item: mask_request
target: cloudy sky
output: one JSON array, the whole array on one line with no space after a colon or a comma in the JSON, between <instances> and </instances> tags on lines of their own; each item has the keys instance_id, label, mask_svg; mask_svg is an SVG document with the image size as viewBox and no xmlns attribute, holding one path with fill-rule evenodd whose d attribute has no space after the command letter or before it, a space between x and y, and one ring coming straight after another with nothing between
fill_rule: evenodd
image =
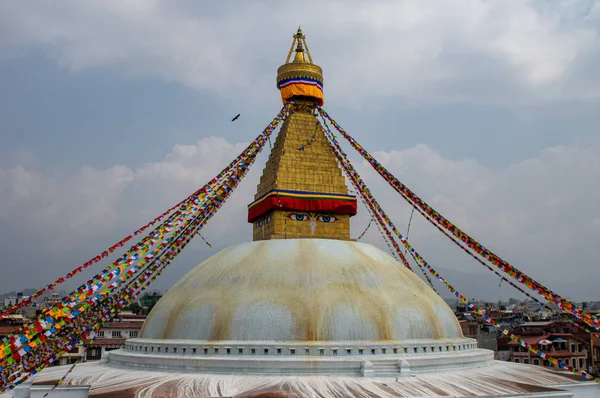
<instances>
[{"instance_id":1,"label":"cloudy sky","mask_svg":"<svg viewBox=\"0 0 600 398\"><path fill-rule=\"evenodd\" d=\"M557 291L576 300L599 300L600 255L600 1L589 0L338 1L273 2L269 1L208 2L141 0L105 0L64 2L0 2L0 292L43 285L81 264L203 185L267 125L282 106L275 85L276 68L284 62L295 30L301 24L314 60L324 68L326 108L339 123L407 185L456 224L516 266ZM416 214L409 236L419 252L466 295L495 299L520 294L498 286L498 279L460 251ZM252 239L244 205L250 202L264 164L264 157L203 233L215 248L194 241L156 284L165 289L195 265L225 246ZM401 230L406 230L410 209L370 168L354 156L358 169ZM358 236L369 222L363 211L353 219L353 236ZM384 248L375 227L363 239ZM235 124L229 121L238 112L242 115Z\"/></svg>"}]
</instances>

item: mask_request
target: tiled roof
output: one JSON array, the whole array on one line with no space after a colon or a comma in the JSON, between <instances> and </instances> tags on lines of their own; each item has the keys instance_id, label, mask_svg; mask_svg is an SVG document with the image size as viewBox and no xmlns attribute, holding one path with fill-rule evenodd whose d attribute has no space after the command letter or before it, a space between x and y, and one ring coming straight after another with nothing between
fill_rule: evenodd
<instances>
[{"instance_id":1,"label":"tiled roof","mask_svg":"<svg viewBox=\"0 0 600 398\"><path fill-rule=\"evenodd\" d=\"M107 323L103 325L102 329L141 329L144 323L140 322L115 322L113 323Z\"/></svg>"},{"instance_id":2,"label":"tiled roof","mask_svg":"<svg viewBox=\"0 0 600 398\"><path fill-rule=\"evenodd\" d=\"M530 327L547 326L551 325L557 322L553 321L538 321L536 322L529 322L521 325L518 327Z\"/></svg>"},{"instance_id":3,"label":"tiled roof","mask_svg":"<svg viewBox=\"0 0 600 398\"><path fill-rule=\"evenodd\" d=\"M518 336L519 338L528 344L533 345L537 345L537 344L540 340L549 339L547 338L551 335L548 334L544 334L546 335L528 336ZM508 345L519 345L519 344L513 341L509 341Z\"/></svg>"},{"instance_id":4,"label":"tiled roof","mask_svg":"<svg viewBox=\"0 0 600 398\"><path fill-rule=\"evenodd\" d=\"M0 326L0 335L7 335L16 331L20 328L19 327L18 325L8 325L4 326Z\"/></svg>"},{"instance_id":5,"label":"tiled roof","mask_svg":"<svg viewBox=\"0 0 600 398\"><path fill-rule=\"evenodd\" d=\"M126 338L98 338L92 341L90 340L89 339L86 343L92 346L120 346L124 344L125 344Z\"/></svg>"}]
</instances>

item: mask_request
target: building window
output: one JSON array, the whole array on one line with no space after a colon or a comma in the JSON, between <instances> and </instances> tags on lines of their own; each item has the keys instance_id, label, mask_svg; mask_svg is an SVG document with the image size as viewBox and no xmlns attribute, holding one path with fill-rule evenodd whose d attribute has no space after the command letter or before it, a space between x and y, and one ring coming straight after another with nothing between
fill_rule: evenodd
<instances>
[{"instance_id":1,"label":"building window","mask_svg":"<svg viewBox=\"0 0 600 398\"><path fill-rule=\"evenodd\" d=\"M359 354L362 355L364 354L364 349L359 349Z\"/></svg>"},{"instance_id":2,"label":"building window","mask_svg":"<svg viewBox=\"0 0 600 398\"><path fill-rule=\"evenodd\" d=\"M529 359L525 358L523 361L524 364L529 364Z\"/></svg>"},{"instance_id":3,"label":"building window","mask_svg":"<svg viewBox=\"0 0 600 398\"><path fill-rule=\"evenodd\" d=\"M218 354L219 350L218 348L215 348L214 351L215 354Z\"/></svg>"},{"instance_id":4,"label":"building window","mask_svg":"<svg viewBox=\"0 0 600 398\"><path fill-rule=\"evenodd\" d=\"M197 349L195 348L193 348L192 351L193 354L196 354L197 353Z\"/></svg>"},{"instance_id":5,"label":"building window","mask_svg":"<svg viewBox=\"0 0 600 398\"><path fill-rule=\"evenodd\" d=\"M375 349L371 349L371 354L374 355L376 354L376 350Z\"/></svg>"},{"instance_id":6,"label":"building window","mask_svg":"<svg viewBox=\"0 0 600 398\"><path fill-rule=\"evenodd\" d=\"M174 347L173 352L176 353L177 351L177 347Z\"/></svg>"},{"instance_id":7,"label":"building window","mask_svg":"<svg viewBox=\"0 0 600 398\"><path fill-rule=\"evenodd\" d=\"M154 352L154 346L151 347L151 352Z\"/></svg>"},{"instance_id":8,"label":"building window","mask_svg":"<svg viewBox=\"0 0 600 398\"><path fill-rule=\"evenodd\" d=\"M229 348L227 348L226 351L227 354L231 354L231 349Z\"/></svg>"},{"instance_id":9,"label":"building window","mask_svg":"<svg viewBox=\"0 0 600 398\"><path fill-rule=\"evenodd\" d=\"M578 352L580 352L580 354L583 350L583 346L580 342L578 345Z\"/></svg>"},{"instance_id":10,"label":"building window","mask_svg":"<svg viewBox=\"0 0 600 398\"><path fill-rule=\"evenodd\" d=\"M520 359L519 358L515 358L514 361L516 363L520 363Z\"/></svg>"},{"instance_id":11,"label":"building window","mask_svg":"<svg viewBox=\"0 0 600 398\"><path fill-rule=\"evenodd\" d=\"M294 349L290 349L290 353L291 355L295 355L296 354L296 350Z\"/></svg>"},{"instance_id":12,"label":"building window","mask_svg":"<svg viewBox=\"0 0 600 398\"><path fill-rule=\"evenodd\" d=\"M338 355L338 350L337 349L333 349L332 352L333 355Z\"/></svg>"},{"instance_id":13,"label":"building window","mask_svg":"<svg viewBox=\"0 0 600 398\"><path fill-rule=\"evenodd\" d=\"M538 367L540 363L539 359L534 359L533 362L534 365L538 365Z\"/></svg>"},{"instance_id":14,"label":"building window","mask_svg":"<svg viewBox=\"0 0 600 398\"><path fill-rule=\"evenodd\" d=\"M159 352L161 352L161 347L159 346L157 350Z\"/></svg>"},{"instance_id":15,"label":"building window","mask_svg":"<svg viewBox=\"0 0 600 398\"><path fill-rule=\"evenodd\" d=\"M203 350L205 355L208 355L208 348L204 348L204 350Z\"/></svg>"},{"instance_id":16,"label":"building window","mask_svg":"<svg viewBox=\"0 0 600 398\"><path fill-rule=\"evenodd\" d=\"M264 355L268 355L269 351L266 347L264 350Z\"/></svg>"},{"instance_id":17,"label":"building window","mask_svg":"<svg viewBox=\"0 0 600 398\"><path fill-rule=\"evenodd\" d=\"M240 348L239 347L238 352L240 355L243 354L243 350L244 349Z\"/></svg>"},{"instance_id":18,"label":"building window","mask_svg":"<svg viewBox=\"0 0 600 398\"><path fill-rule=\"evenodd\" d=\"M579 361L579 368L584 368L584 359L580 358Z\"/></svg>"},{"instance_id":19,"label":"building window","mask_svg":"<svg viewBox=\"0 0 600 398\"><path fill-rule=\"evenodd\" d=\"M319 353L322 357L324 355L325 351L324 349L319 349Z\"/></svg>"},{"instance_id":20,"label":"building window","mask_svg":"<svg viewBox=\"0 0 600 398\"><path fill-rule=\"evenodd\" d=\"M184 355L186 352L186 348L183 348L182 350Z\"/></svg>"},{"instance_id":21,"label":"building window","mask_svg":"<svg viewBox=\"0 0 600 398\"><path fill-rule=\"evenodd\" d=\"M104 337L104 330L100 330L98 333L98 337Z\"/></svg>"},{"instance_id":22,"label":"building window","mask_svg":"<svg viewBox=\"0 0 600 398\"><path fill-rule=\"evenodd\" d=\"M571 344L571 352L574 353L576 352L576 346L575 344Z\"/></svg>"},{"instance_id":23,"label":"building window","mask_svg":"<svg viewBox=\"0 0 600 398\"><path fill-rule=\"evenodd\" d=\"M568 358L567 357L564 361L564 362L566 365L570 365L570 359Z\"/></svg>"},{"instance_id":24,"label":"building window","mask_svg":"<svg viewBox=\"0 0 600 398\"><path fill-rule=\"evenodd\" d=\"M308 349L309 348L305 349L305 355L309 355L310 354L310 350Z\"/></svg>"},{"instance_id":25,"label":"building window","mask_svg":"<svg viewBox=\"0 0 600 398\"><path fill-rule=\"evenodd\" d=\"M121 331L115 330L113 330L112 333L112 338L120 338L121 336Z\"/></svg>"},{"instance_id":26,"label":"building window","mask_svg":"<svg viewBox=\"0 0 600 398\"><path fill-rule=\"evenodd\" d=\"M347 355L351 355L352 354L352 350L350 349L346 349L346 351Z\"/></svg>"},{"instance_id":27,"label":"building window","mask_svg":"<svg viewBox=\"0 0 600 398\"><path fill-rule=\"evenodd\" d=\"M256 353L256 349L254 348L251 349L251 354L255 355Z\"/></svg>"},{"instance_id":28,"label":"building window","mask_svg":"<svg viewBox=\"0 0 600 398\"><path fill-rule=\"evenodd\" d=\"M394 348L393 351L394 354L397 354L398 353L398 349L396 348Z\"/></svg>"},{"instance_id":29,"label":"building window","mask_svg":"<svg viewBox=\"0 0 600 398\"><path fill-rule=\"evenodd\" d=\"M281 354L282 353L282 349L281 348L277 348L277 354Z\"/></svg>"},{"instance_id":30,"label":"building window","mask_svg":"<svg viewBox=\"0 0 600 398\"><path fill-rule=\"evenodd\" d=\"M168 347L165 347L165 353L168 353L169 351Z\"/></svg>"},{"instance_id":31,"label":"building window","mask_svg":"<svg viewBox=\"0 0 600 398\"><path fill-rule=\"evenodd\" d=\"M137 338L138 336L138 332L137 330L133 330L129 332L130 339L131 338Z\"/></svg>"}]
</instances>

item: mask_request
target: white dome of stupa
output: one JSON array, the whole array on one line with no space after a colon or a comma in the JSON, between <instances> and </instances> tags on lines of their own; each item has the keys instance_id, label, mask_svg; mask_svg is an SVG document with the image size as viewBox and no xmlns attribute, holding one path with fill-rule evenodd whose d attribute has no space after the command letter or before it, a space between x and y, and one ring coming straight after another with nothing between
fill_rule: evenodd
<instances>
[{"instance_id":1,"label":"white dome of stupa","mask_svg":"<svg viewBox=\"0 0 600 398\"><path fill-rule=\"evenodd\" d=\"M225 249L195 267L168 291L151 311L138 338L128 340L124 349L110 353L109 363L117 366L149 370L162 369L224 374L284 374L399 375L403 372L463 368L483 365L493 359L493 352L479 349L475 340L463 336L457 319L447 304L417 276L393 258L374 246L359 242L328 239L275 239L238 244Z\"/></svg>"},{"instance_id":2,"label":"white dome of stupa","mask_svg":"<svg viewBox=\"0 0 600 398\"><path fill-rule=\"evenodd\" d=\"M141 332L140 338L227 341L290 341L300 342L437 340L462 338L461 329L455 316L447 304L417 276L381 250L369 244L347 241L324 239L287 239L249 242L227 248L198 265L173 286L151 311Z\"/></svg>"}]
</instances>

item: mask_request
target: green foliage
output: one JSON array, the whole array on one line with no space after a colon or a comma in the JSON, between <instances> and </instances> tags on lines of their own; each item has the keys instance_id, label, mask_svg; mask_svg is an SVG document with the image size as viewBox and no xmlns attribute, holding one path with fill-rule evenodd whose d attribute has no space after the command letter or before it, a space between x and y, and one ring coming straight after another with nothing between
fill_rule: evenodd
<instances>
[{"instance_id":1,"label":"green foliage","mask_svg":"<svg viewBox=\"0 0 600 398\"><path fill-rule=\"evenodd\" d=\"M144 313L144 309L139 303L135 302L133 302L128 306L123 309L126 311L130 311L134 313L135 314L140 314Z\"/></svg>"}]
</instances>

